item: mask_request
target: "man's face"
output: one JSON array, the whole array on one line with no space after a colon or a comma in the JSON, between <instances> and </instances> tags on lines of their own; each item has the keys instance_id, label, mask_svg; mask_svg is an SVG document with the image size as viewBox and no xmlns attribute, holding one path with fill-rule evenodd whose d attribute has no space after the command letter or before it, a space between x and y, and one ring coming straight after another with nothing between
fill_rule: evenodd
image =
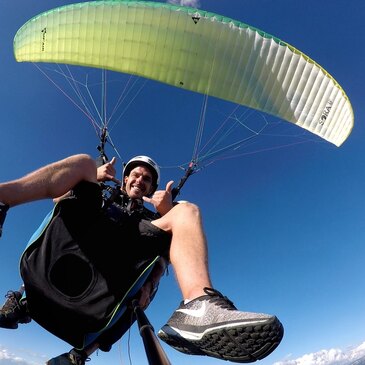
<instances>
[{"instance_id":1,"label":"man's face","mask_svg":"<svg viewBox=\"0 0 365 365\"><path fill-rule=\"evenodd\" d=\"M125 189L129 197L134 199L139 198L146 196L151 192L152 188L153 177L152 174L148 168L144 166L138 166L131 170L129 176L124 177Z\"/></svg>"}]
</instances>

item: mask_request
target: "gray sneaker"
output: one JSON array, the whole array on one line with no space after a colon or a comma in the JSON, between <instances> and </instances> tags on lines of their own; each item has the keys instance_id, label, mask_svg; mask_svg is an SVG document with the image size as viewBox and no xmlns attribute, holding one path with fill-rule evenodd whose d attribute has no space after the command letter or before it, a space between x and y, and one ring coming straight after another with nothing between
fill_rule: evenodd
<instances>
[{"instance_id":1,"label":"gray sneaker","mask_svg":"<svg viewBox=\"0 0 365 365\"><path fill-rule=\"evenodd\" d=\"M74 349L72 349L69 353L65 353L49 360L46 363L46 365L85 365L85 362L90 361L90 357L89 359L86 354L82 351L78 351Z\"/></svg>"},{"instance_id":2,"label":"gray sneaker","mask_svg":"<svg viewBox=\"0 0 365 365\"><path fill-rule=\"evenodd\" d=\"M5 297L8 298L0 310L0 328L14 329L18 328L18 323L26 324L30 322L31 318L28 314L25 302L21 304L20 300L22 296L22 292L20 288L20 291L13 291L9 290Z\"/></svg>"},{"instance_id":3,"label":"gray sneaker","mask_svg":"<svg viewBox=\"0 0 365 365\"><path fill-rule=\"evenodd\" d=\"M253 362L264 358L274 351L281 341L284 333L283 326L275 316L260 313L242 312L238 311L231 301L219 292L211 288L203 288L207 295L199 297L186 304L183 301L166 324L162 327L158 333L159 338L177 350L186 354L197 355L204 355L235 362L242 363Z\"/></svg>"}]
</instances>

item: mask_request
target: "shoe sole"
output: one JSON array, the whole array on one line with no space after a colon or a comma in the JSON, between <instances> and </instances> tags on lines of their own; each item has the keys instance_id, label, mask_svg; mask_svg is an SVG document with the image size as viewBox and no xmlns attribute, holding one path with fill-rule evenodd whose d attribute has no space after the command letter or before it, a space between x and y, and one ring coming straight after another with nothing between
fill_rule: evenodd
<instances>
[{"instance_id":1,"label":"shoe sole","mask_svg":"<svg viewBox=\"0 0 365 365\"><path fill-rule=\"evenodd\" d=\"M22 324L26 324L30 323L32 319L30 319L32 318L28 316L26 317L25 317L19 320L18 323Z\"/></svg>"},{"instance_id":2,"label":"shoe sole","mask_svg":"<svg viewBox=\"0 0 365 365\"><path fill-rule=\"evenodd\" d=\"M15 323L8 323L10 324L5 323L1 323L0 321L0 328L11 329L16 329L18 328L18 324L17 323L13 324Z\"/></svg>"},{"instance_id":3,"label":"shoe sole","mask_svg":"<svg viewBox=\"0 0 365 365\"><path fill-rule=\"evenodd\" d=\"M17 329L18 327L18 323L22 324L26 324L31 322L31 318L29 317L24 317L16 322L12 321L7 322L9 323L0 320L0 328L11 329Z\"/></svg>"},{"instance_id":4,"label":"shoe sole","mask_svg":"<svg viewBox=\"0 0 365 365\"><path fill-rule=\"evenodd\" d=\"M251 325L240 325L228 328L215 329L204 334L202 338L198 340L186 340L169 326L164 326L158 333L159 338L175 349L186 354L195 355L205 355L233 362L242 363L248 363L263 359L273 352L278 346L283 338L284 330L282 324L275 316L271 321L263 324Z\"/></svg>"}]
</instances>

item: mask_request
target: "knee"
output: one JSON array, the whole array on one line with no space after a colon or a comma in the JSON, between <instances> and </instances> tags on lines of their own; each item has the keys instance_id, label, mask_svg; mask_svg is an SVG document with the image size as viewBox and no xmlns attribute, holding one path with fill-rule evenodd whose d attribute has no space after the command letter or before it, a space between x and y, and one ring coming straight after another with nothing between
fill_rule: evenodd
<instances>
[{"instance_id":1,"label":"knee","mask_svg":"<svg viewBox=\"0 0 365 365\"><path fill-rule=\"evenodd\" d=\"M157 227L168 232L173 232L182 227L192 227L197 225L195 224L201 224L200 210L198 206L192 203L187 202L183 202L174 206L167 214L153 222Z\"/></svg>"},{"instance_id":2,"label":"knee","mask_svg":"<svg viewBox=\"0 0 365 365\"><path fill-rule=\"evenodd\" d=\"M90 156L87 154L78 154L76 155L70 156L68 159L71 166L74 166L74 168L81 176L79 177L85 180L94 180L96 177L96 169L97 169L95 160Z\"/></svg>"},{"instance_id":3,"label":"knee","mask_svg":"<svg viewBox=\"0 0 365 365\"><path fill-rule=\"evenodd\" d=\"M91 167L96 167L96 163L92 157L90 155L86 154L78 154L70 157L73 158L77 161L77 163L80 165L86 167L84 168Z\"/></svg>"},{"instance_id":4,"label":"knee","mask_svg":"<svg viewBox=\"0 0 365 365\"><path fill-rule=\"evenodd\" d=\"M180 216L183 220L190 219L198 219L200 220L201 215L199 207L195 204L188 202L184 201L184 202L178 204L172 209L176 209L176 214Z\"/></svg>"},{"instance_id":5,"label":"knee","mask_svg":"<svg viewBox=\"0 0 365 365\"><path fill-rule=\"evenodd\" d=\"M95 166L95 162L90 155L86 154L77 154L69 157L69 159L71 159L75 161L80 164L86 164L84 165L94 164Z\"/></svg>"}]
</instances>

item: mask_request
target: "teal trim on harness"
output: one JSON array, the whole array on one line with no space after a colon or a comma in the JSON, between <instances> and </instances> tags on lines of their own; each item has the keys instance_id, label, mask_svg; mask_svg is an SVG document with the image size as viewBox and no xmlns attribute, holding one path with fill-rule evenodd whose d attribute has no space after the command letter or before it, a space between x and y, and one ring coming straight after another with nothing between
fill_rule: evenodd
<instances>
[{"instance_id":1,"label":"teal trim on harness","mask_svg":"<svg viewBox=\"0 0 365 365\"><path fill-rule=\"evenodd\" d=\"M33 234L29 240L25 249L22 255L22 257L27 248L41 236L51 221L52 218L57 205L55 205L53 209L48 213L38 228Z\"/></svg>"},{"instance_id":2,"label":"teal trim on harness","mask_svg":"<svg viewBox=\"0 0 365 365\"><path fill-rule=\"evenodd\" d=\"M20 266L21 261L24 254L29 246L39 238L43 233L47 227L51 220L53 216L56 205L55 205L53 209L48 213L40 225L30 238L21 256L20 255L19 266ZM20 300L21 303L24 303L26 300L26 292L24 291L22 296Z\"/></svg>"}]
</instances>

